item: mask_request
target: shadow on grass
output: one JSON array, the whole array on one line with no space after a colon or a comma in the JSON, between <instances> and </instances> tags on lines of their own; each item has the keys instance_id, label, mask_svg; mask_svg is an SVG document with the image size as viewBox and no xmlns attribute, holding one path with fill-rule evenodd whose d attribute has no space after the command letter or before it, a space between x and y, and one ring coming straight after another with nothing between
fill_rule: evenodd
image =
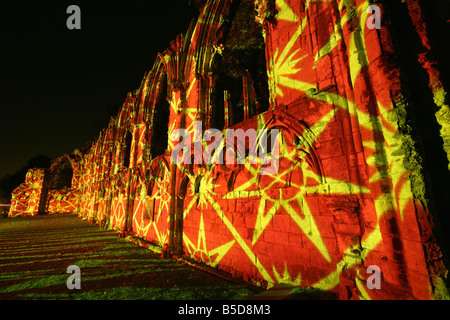
<instances>
[{"instance_id":1,"label":"shadow on grass","mask_svg":"<svg viewBox=\"0 0 450 320\"><path fill-rule=\"evenodd\" d=\"M73 300L139 300L143 299L186 300L202 300L246 299L255 293L247 287L227 280L198 269L170 259L162 259L158 254L122 239L118 239L114 231L102 230L95 225L91 225L75 216L66 216L50 217L20 218L8 223L2 222L1 227L0 243L2 250L0 254L0 299ZM68 290L66 283L71 274L66 273L69 265L78 265L81 270L81 289Z\"/></svg>"}]
</instances>

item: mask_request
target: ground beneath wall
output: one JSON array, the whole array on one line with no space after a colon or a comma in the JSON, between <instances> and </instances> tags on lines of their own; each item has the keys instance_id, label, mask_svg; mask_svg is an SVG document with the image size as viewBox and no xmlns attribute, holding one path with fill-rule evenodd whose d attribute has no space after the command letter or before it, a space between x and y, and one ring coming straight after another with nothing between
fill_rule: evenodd
<instances>
[{"instance_id":1,"label":"ground beneath wall","mask_svg":"<svg viewBox=\"0 0 450 320\"><path fill-rule=\"evenodd\" d=\"M48 299L65 300L101 300L105 299L128 300L181 300L198 300L248 299L258 293L248 287L214 275L172 259L162 259L159 254L123 239L119 239L114 231L101 229L96 225L91 224L74 215L47 215L34 217L0 218L0 300ZM79 266L81 273L81 289L68 289L67 280L73 275L66 270L72 265Z\"/></svg>"}]
</instances>

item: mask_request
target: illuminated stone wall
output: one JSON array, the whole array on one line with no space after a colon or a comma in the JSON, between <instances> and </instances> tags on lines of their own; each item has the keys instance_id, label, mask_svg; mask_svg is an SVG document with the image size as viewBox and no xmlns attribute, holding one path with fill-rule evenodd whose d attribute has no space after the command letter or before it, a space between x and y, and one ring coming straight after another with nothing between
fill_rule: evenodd
<instances>
[{"instance_id":1,"label":"illuminated stone wall","mask_svg":"<svg viewBox=\"0 0 450 320\"><path fill-rule=\"evenodd\" d=\"M377 2L382 14L381 29L367 27L369 1L331 1L271 0L241 1L210 0L206 2L188 31L171 42L169 48L157 56L152 68L144 77L139 88L129 93L121 109L88 150L69 155L74 173L71 188L48 190L47 212L73 211L85 219L116 230L122 235L132 235L156 244L172 256L187 256L251 282L270 287L281 282L336 292L341 299L428 299L446 297L444 281L447 274L429 202L421 155L409 123L410 102L396 58L388 12L390 5ZM223 155L245 150L247 156L244 164L205 163L199 155L209 143L196 140L196 126L200 122L200 134L214 127L226 134L226 129L279 130L279 166L277 172L269 175L260 174L267 164L250 162L248 154L260 140L223 150ZM429 87L439 110L435 119L442 127L443 149L447 152L447 106L438 62L429 60L426 51L418 58L430 76ZM170 153L179 146L179 139L170 139L177 129L187 129L192 140L188 163L174 163ZM404 1L400 6L423 41L427 39L418 1ZM373 264L381 270L381 289L369 289L366 282L370 275L366 270ZM21 202L23 209L11 209L14 215L35 210ZM19 200L20 189L13 195Z\"/></svg>"}]
</instances>

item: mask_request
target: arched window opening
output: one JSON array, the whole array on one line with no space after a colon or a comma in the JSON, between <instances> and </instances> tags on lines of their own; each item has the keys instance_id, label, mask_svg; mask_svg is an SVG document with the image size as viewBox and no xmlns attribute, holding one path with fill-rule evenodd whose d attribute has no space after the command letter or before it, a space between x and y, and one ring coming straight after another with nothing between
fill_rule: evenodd
<instances>
[{"instance_id":1,"label":"arched window opening","mask_svg":"<svg viewBox=\"0 0 450 320\"><path fill-rule=\"evenodd\" d=\"M164 154L168 146L168 130L170 110L170 105L167 99L167 75L164 75L162 80L160 84L161 86L159 93L158 100L154 108L153 115L153 133L151 141L151 152L152 158L159 156Z\"/></svg>"},{"instance_id":2,"label":"arched window opening","mask_svg":"<svg viewBox=\"0 0 450 320\"><path fill-rule=\"evenodd\" d=\"M129 168L130 166L131 149L132 141L132 133L128 131L127 132L125 138L125 143L124 162L124 168Z\"/></svg>"},{"instance_id":3,"label":"arched window opening","mask_svg":"<svg viewBox=\"0 0 450 320\"><path fill-rule=\"evenodd\" d=\"M220 129L231 126L248 119L269 109L269 97L268 80L266 67L265 48L264 39L262 35L262 26L254 20L256 13L252 4L247 1L241 1L232 8L232 19L229 25L228 30L221 41L223 46L220 56L216 53L212 65L212 71L214 75L214 107L212 121L213 127Z\"/></svg>"},{"instance_id":4,"label":"arched window opening","mask_svg":"<svg viewBox=\"0 0 450 320\"><path fill-rule=\"evenodd\" d=\"M66 159L54 169L51 180L49 185L49 189L56 189L71 188L72 186L73 170L69 160Z\"/></svg>"}]
</instances>

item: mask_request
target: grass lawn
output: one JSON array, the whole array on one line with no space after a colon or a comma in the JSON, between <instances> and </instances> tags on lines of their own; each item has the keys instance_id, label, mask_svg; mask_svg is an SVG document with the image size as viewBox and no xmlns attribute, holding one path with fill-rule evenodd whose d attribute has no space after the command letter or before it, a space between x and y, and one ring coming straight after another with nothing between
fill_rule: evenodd
<instances>
[{"instance_id":1,"label":"grass lawn","mask_svg":"<svg viewBox=\"0 0 450 320\"><path fill-rule=\"evenodd\" d=\"M171 259L161 259L160 255L123 239L118 239L116 233L110 230L100 230L97 225L92 225L73 215L0 218L0 299L36 299L103 300L107 299L122 300L152 300L156 299L173 300L198 300L246 299L257 293L246 286L235 283ZM66 283L71 274L66 272L70 265L77 265L81 271L81 289L68 289Z\"/></svg>"}]
</instances>

